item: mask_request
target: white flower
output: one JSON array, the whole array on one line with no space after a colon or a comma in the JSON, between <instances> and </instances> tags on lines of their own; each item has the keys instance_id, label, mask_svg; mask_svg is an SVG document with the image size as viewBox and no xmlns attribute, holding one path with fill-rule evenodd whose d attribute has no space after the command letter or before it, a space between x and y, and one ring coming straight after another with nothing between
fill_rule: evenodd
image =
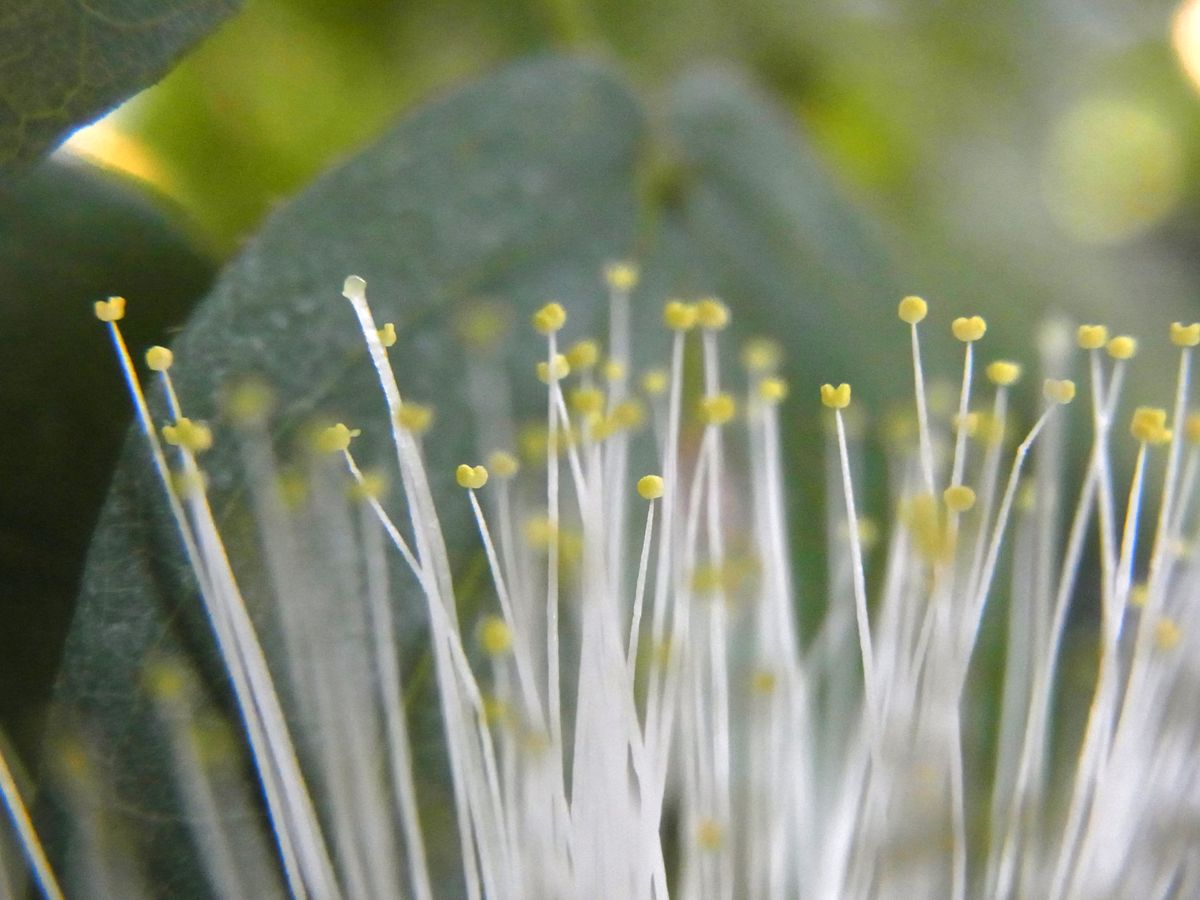
<instances>
[{"instance_id":1,"label":"white flower","mask_svg":"<svg viewBox=\"0 0 1200 900\"><path fill-rule=\"evenodd\" d=\"M1060 408L1076 396L1074 382L1047 378L1038 416L1010 456L1009 392L1022 373L1015 362L991 361L983 389L973 377L987 324L978 316L953 320L950 331L964 346L964 371L954 410L928 403L918 335L929 308L919 297L901 300L898 316L911 330L916 413L900 423L887 455L893 522L874 551L878 530L854 493L862 443L848 384L820 388L829 419L829 589L819 630L801 634L796 607L820 602L794 583L784 507L793 473L781 460L780 417L810 414L788 398L771 344L749 345L740 397L722 379L718 344L730 311L716 299L665 304L672 345L667 368L632 379L628 308L637 270L622 264L607 271L612 318L605 364L593 340L566 347L567 310L550 303L532 318L545 340L546 421L536 455L522 469L506 441L505 409L480 408L479 458L458 465L457 480L475 518L495 601L480 623L463 623L426 466L451 464L423 446L432 411L402 398L387 354L396 332L372 319L362 278L344 284L389 409L400 501L385 502L380 477L357 466L352 429L339 423L316 435L309 497L295 509L280 500L262 398L250 388L231 403L284 642L284 658L266 659L213 518L197 461L213 434L183 414L170 384L171 355L152 349L149 363L166 387L172 422L159 438L118 327L124 304L96 307L111 331L234 690L276 841L270 850L220 815L239 788L207 760L192 725L199 703L169 661L151 673L202 863L214 894L239 897L278 889L274 865L295 897L429 897L459 890L469 897L1188 897L1200 890L1197 665L1200 571L1180 548L1194 537L1200 419L1187 419L1189 370L1200 325L1171 326L1181 365L1172 410L1137 409L1128 432L1139 449L1127 490L1112 471L1122 384L1137 344L1091 324L1079 329L1094 436L1080 485L1058 482L1064 447ZM426 607L460 861L452 885L432 875L391 621L398 602ZM1055 702L1076 703L1061 666L1071 603L1099 613L1098 657L1083 734L1054 732ZM984 729L972 721L982 624L996 599L1007 602L1006 662L998 712ZM58 891L8 776L0 782L45 894ZM1149 454L1165 456L1155 521L1141 515ZM398 554L420 587L420 598L392 596L386 554ZM631 471L631 447L642 442L660 462L654 474ZM685 347L699 343L701 384L685 385ZM1055 377L1068 363L1060 340L1043 363ZM356 641L322 641L332 615ZM315 553L295 525L301 518L327 545ZM1053 512L1057 503L1072 511L1064 537ZM1025 478L1031 452L1046 475ZM477 384L501 376L476 370Z\"/></svg>"}]
</instances>

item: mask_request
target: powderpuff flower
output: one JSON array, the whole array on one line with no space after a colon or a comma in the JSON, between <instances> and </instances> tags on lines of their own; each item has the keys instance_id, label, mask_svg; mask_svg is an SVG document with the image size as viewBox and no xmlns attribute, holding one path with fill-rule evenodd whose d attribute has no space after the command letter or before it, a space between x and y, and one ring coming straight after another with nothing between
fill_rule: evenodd
<instances>
[{"instance_id":1,"label":"powderpuff flower","mask_svg":"<svg viewBox=\"0 0 1200 900\"><path fill-rule=\"evenodd\" d=\"M267 654L209 503L202 462L214 433L182 410L171 380L172 354L152 347L145 359L165 398L167 425L160 426L120 332L124 300L101 301L94 312L109 330L237 705L239 721L221 731L249 754L257 784L241 784L198 724L209 714L188 672L168 658L151 665L145 686L162 718L199 868L214 896L550 898L1184 897L1200 892L1200 715L1197 710L1200 561L1186 551L1195 538L1200 419L1188 415L1190 370L1200 324L1170 326L1180 365L1170 407L1124 410L1121 391L1137 342L1083 324L1076 339L1084 380L1045 379L1031 425L1018 433L1009 402L1024 367L1010 360L979 361L988 325L979 315L954 319L945 338L962 344L962 380L949 406L934 403L920 357L929 304L907 296L897 310L912 346L913 408L889 427L887 511L866 516L861 492L862 423L850 383L788 391L774 343L756 340L743 349L743 375L728 379L719 347L732 312L716 298L664 303L670 350L662 368L633 373L628 309L638 270L622 263L606 271L611 315L605 356L591 337L568 344L570 310L550 302L529 323L545 343L521 389L542 392L545 417L517 450L503 409L481 408L477 456L447 461L430 441L434 410L402 395L389 355L396 329L374 319L362 278L346 279L347 324L359 328L389 414L392 462L385 474L359 467L353 427L338 422L313 432L303 491L285 495L268 430L269 398L258 384L235 389L228 404L251 496L268 596L254 599L278 623L282 641ZM448 811L423 808L393 622L412 603L425 611L448 783ZM786 507L792 482L823 478L827 484L828 596L815 599L794 577ZM486 611L465 622L438 508L469 506L490 585ZM820 411L829 424L825 476L784 464L780 423ZM63 895L5 765L0 786L37 884L48 898ZM131 865L114 866L96 839L79 841L74 868L128 897L152 893ZM1064 663L1073 604L1100 622L1083 700ZM1091 448L1075 482L1065 480L1063 414L1078 392L1091 411ZM1005 630L1003 683L980 690L980 650L990 610ZM452 467L461 495L433 496L430 467ZM1086 710L1081 729L1055 729L1056 702ZM494 320L483 314L463 330L472 346L494 339ZM1122 443L1137 449L1129 480L1116 471ZM69 777L87 804L87 761L81 758ZM395 587L396 560L418 590ZM1161 482L1148 480L1150 457L1161 456ZM255 829L251 812L260 803L270 830ZM1065 532L1051 510L1063 502Z\"/></svg>"}]
</instances>

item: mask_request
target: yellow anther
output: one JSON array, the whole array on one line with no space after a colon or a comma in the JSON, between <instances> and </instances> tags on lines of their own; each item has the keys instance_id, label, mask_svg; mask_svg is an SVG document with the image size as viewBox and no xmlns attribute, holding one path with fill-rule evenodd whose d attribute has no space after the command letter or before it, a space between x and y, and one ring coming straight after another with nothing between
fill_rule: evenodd
<instances>
[{"instance_id":1,"label":"yellow anther","mask_svg":"<svg viewBox=\"0 0 1200 900\"><path fill-rule=\"evenodd\" d=\"M182 665L170 660L157 660L148 666L143 677L143 681L148 690L156 697L163 700L176 700L183 697L188 686L187 674Z\"/></svg>"},{"instance_id":2,"label":"yellow anther","mask_svg":"<svg viewBox=\"0 0 1200 900\"><path fill-rule=\"evenodd\" d=\"M389 484L388 476L383 472L376 469L362 472L362 480L353 484L350 489L349 495L351 499L359 502L380 499L386 494Z\"/></svg>"},{"instance_id":3,"label":"yellow anther","mask_svg":"<svg viewBox=\"0 0 1200 900\"><path fill-rule=\"evenodd\" d=\"M772 671L763 669L754 672L751 678L751 690L756 694L766 696L772 694L776 689L778 680L776 674Z\"/></svg>"},{"instance_id":4,"label":"yellow anther","mask_svg":"<svg viewBox=\"0 0 1200 900\"><path fill-rule=\"evenodd\" d=\"M496 345L508 329L511 319L511 310L499 303L491 301L482 301L475 304L456 319L455 325L459 338L467 345L477 350L488 350Z\"/></svg>"},{"instance_id":5,"label":"yellow anther","mask_svg":"<svg viewBox=\"0 0 1200 900\"><path fill-rule=\"evenodd\" d=\"M466 489L475 490L482 488L488 481L488 470L482 465L471 466L467 464L460 464L456 470L456 480L459 486Z\"/></svg>"},{"instance_id":6,"label":"yellow anther","mask_svg":"<svg viewBox=\"0 0 1200 900\"><path fill-rule=\"evenodd\" d=\"M920 494L909 499L902 507L901 512L902 520L911 532L915 547L924 559L933 562L943 559L950 548L942 526L941 511L934 497L929 494Z\"/></svg>"},{"instance_id":7,"label":"yellow anther","mask_svg":"<svg viewBox=\"0 0 1200 900\"><path fill-rule=\"evenodd\" d=\"M520 467L517 458L509 452L498 450L490 454L486 467L500 479L510 479L518 473Z\"/></svg>"},{"instance_id":8,"label":"yellow anther","mask_svg":"<svg viewBox=\"0 0 1200 900\"><path fill-rule=\"evenodd\" d=\"M703 851L714 852L720 849L723 843L724 836L721 826L713 818L703 818L697 827L696 836L697 843Z\"/></svg>"},{"instance_id":9,"label":"yellow anther","mask_svg":"<svg viewBox=\"0 0 1200 900\"><path fill-rule=\"evenodd\" d=\"M605 270L605 279L611 289L623 291L627 291L635 287L639 279L639 270L635 265L627 262L610 263Z\"/></svg>"},{"instance_id":10,"label":"yellow anther","mask_svg":"<svg viewBox=\"0 0 1200 900\"><path fill-rule=\"evenodd\" d=\"M1182 637L1182 630L1174 620L1163 617L1156 623L1154 631L1155 642L1158 648L1163 651L1170 651L1178 645Z\"/></svg>"},{"instance_id":11,"label":"yellow anther","mask_svg":"<svg viewBox=\"0 0 1200 900\"><path fill-rule=\"evenodd\" d=\"M987 327L985 320L978 315L970 317L959 317L952 321L952 332L955 338L963 342L973 342L983 338Z\"/></svg>"},{"instance_id":12,"label":"yellow anther","mask_svg":"<svg viewBox=\"0 0 1200 900\"><path fill-rule=\"evenodd\" d=\"M645 410L641 402L635 399L630 399L621 402L614 407L609 418L613 427L619 429L630 430L638 428L643 422L645 418Z\"/></svg>"},{"instance_id":13,"label":"yellow anther","mask_svg":"<svg viewBox=\"0 0 1200 900\"><path fill-rule=\"evenodd\" d=\"M605 402L604 392L596 388L580 388L571 392L570 401L572 409L581 414L599 413L603 410Z\"/></svg>"},{"instance_id":14,"label":"yellow anther","mask_svg":"<svg viewBox=\"0 0 1200 900\"><path fill-rule=\"evenodd\" d=\"M602 369L602 374L605 380L609 382L615 382L624 378L626 373L625 366L618 360L610 358L604 362Z\"/></svg>"},{"instance_id":15,"label":"yellow anther","mask_svg":"<svg viewBox=\"0 0 1200 900\"><path fill-rule=\"evenodd\" d=\"M781 349L778 343L772 340L764 338L758 338L749 341L743 346L741 360L746 369L754 373L765 373L774 371L779 365L782 357Z\"/></svg>"},{"instance_id":16,"label":"yellow anther","mask_svg":"<svg viewBox=\"0 0 1200 900\"><path fill-rule=\"evenodd\" d=\"M566 311L560 303L552 302L546 304L533 315L532 324L539 333L549 335L558 331L565 325L566 317Z\"/></svg>"},{"instance_id":17,"label":"yellow anther","mask_svg":"<svg viewBox=\"0 0 1200 900\"><path fill-rule=\"evenodd\" d=\"M968 412L965 417L961 417L956 413L951 421L956 431L962 430L968 437L974 438L978 432L980 426L981 418L979 412Z\"/></svg>"},{"instance_id":18,"label":"yellow anther","mask_svg":"<svg viewBox=\"0 0 1200 900\"><path fill-rule=\"evenodd\" d=\"M663 313L663 320L667 328L675 331L684 332L691 330L695 326L697 319L697 311L695 306L678 300L673 300L666 303Z\"/></svg>"},{"instance_id":19,"label":"yellow anther","mask_svg":"<svg viewBox=\"0 0 1200 900\"><path fill-rule=\"evenodd\" d=\"M315 449L321 453L336 453L348 450L351 440L362 432L358 429L350 429L344 424L338 423L318 431L315 440Z\"/></svg>"},{"instance_id":20,"label":"yellow anther","mask_svg":"<svg viewBox=\"0 0 1200 900\"><path fill-rule=\"evenodd\" d=\"M1077 332L1077 344L1084 350L1095 350L1104 347L1108 340L1108 330L1105 325L1093 324L1079 325Z\"/></svg>"},{"instance_id":21,"label":"yellow anther","mask_svg":"<svg viewBox=\"0 0 1200 900\"><path fill-rule=\"evenodd\" d=\"M759 384L758 391L760 398L769 403L776 403L780 402L786 398L788 393L788 388L787 384L783 379L776 377L766 377L761 380Z\"/></svg>"},{"instance_id":22,"label":"yellow anther","mask_svg":"<svg viewBox=\"0 0 1200 900\"><path fill-rule=\"evenodd\" d=\"M637 492L644 500L652 500L660 498L663 494L664 490L664 482L661 476L655 475L647 475L640 478L637 483Z\"/></svg>"},{"instance_id":23,"label":"yellow anther","mask_svg":"<svg viewBox=\"0 0 1200 900\"><path fill-rule=\"evenodd\" d=\"M173 365L173 354L171 350L163 346L155 345L147 350L145 356L147 366L153 371L161 372L166 371Z\"/></svg>"},{"instance_id":24,"label":"yellow anther","mask_svg":"<svg viewBox=\"0 0 1200 900\"><path fill-rule=\"evenodd\" d=\"M500 616L486 616L481 622L479 628L479 642L482 649L490 656L497 657L507 654L512 648L513 639L511 630L506 622Z\"/></svg>"},{"instance_id":25,"label":"yellow anther","mask_svg":"<svg viewBox=\"0 0 1200 900\"><path fill-rule=\"evenodd\" d=\"M875 520L867 516L861 516L858 520L858 535L860 544L864 550L869 550L875 546L878 541L880 534L879 527Z\"/></svg>"},{"instance_id":26,"label":"yellow anther","mask_svg":"<svg viewBox=\"0 0 1200 900\"><path fill-rule=\"evenodd\" d=\"M388 322L377 330L379 340L383 347L388 348L392 347L396 342L397 338L397 334L394 323Z\"/></svg>"},{"instance_id":27,"label":"yellow anther","mask_svg":"<svg viewBox=\"0 0 1200 900\"><path fill-rule=\"evenodd\" d=\"M530 517L524 522L523 532L527 543L534 549L546 549L556 538L558 531L556 525L546 515Z\"/></svg>"},{"instance_id":28,"label":"yellow anther","mask_svg":"<svg viewBox=\"0 0 1200 900\"><path fill-rule=\"evenodd\" d=\"M660 395L665 392L669 382L669 378L667 372L662 369L651 369L644 373L641 380L641 385L644 392L650 396L655 396Z\"/></svg>"},{"instance_id":29,"label":"yellow anther","mask_svg":"<svg viewBox=\"0 0 1200 900\"><path fill-rule=\"evenodd\" d=\"M1028 512L1033 510L1036 506L1038 497L1036 483L1030 479L1025 479L1020 482L1020 486L1017 494L1016 503L1017 509L1023 512Z\"/></svg>"},{"instance_id":30,"label":"yellow anther","mask_svg":"<svg viewBox=\"0 0 1200 900\"><path fill-rule=\"evenodd\" d=\"M718 299L710 297L699 300L696 305L696 320L700 327L707 330L721 330L729 324L730 314L728 307Z\"/></svg>"},{"instance_id":31,"label":"yellow anther","mask_svg":"<svg viewBox=\"0 0 1200 900\"><path fill-rule=\"evenodd\" d=\"M570 365L566 357L562 354L556 354L554 358L553 376L556 381L566 378L570 373ZM550 384L550 367L547 361L539 361L536 366L537 378L545 384Z\"/></svg>"},{"instance_id":32,"label":"yellow anther","mask_svg":"<svg viewBox=\"0 0 1200 900\"><path fill-rule=\"evenodd\" d=\"M1062 405L1068 404L1074 399L1076 392L1076 385L1072 380L1045 379L1043 386L1043 395L1048 401Z\"/></svg>"},{"instance_id":33,"label":"yellow anther","mask_svg":"<svg viewBox=\"0 0 1200 900\"><path fill-rule=\"evenodd\" d=\"M911 325L916 325L926 317L928 312L928 306L925 300L917 296L907 296L900 301L898 307L898 316L904 322Z\"/></svg>"},{"instance_id":34,"label":"yellow anther","mask_svg":"<svg viewBox=\"0 0 1200 900\"><path fill-rule=\"evenodd\" d=\"M1127 360L1131 358L1136 354L1137 348L1137 341L1133 337L1127 336L1116 336L1109 340L1107 346L1108 355L1114 359L1121 360Z\"/></svg>"},{"instance_id":35,"label":"yellow anther","mask_svg":"<svg viewBox=\"0 0 1200 900\"><path fill-rule=\"evenodd\" d=\"M582 371L590 369L595 366L599 358L599 345L593 340L585 339L577 342L568 349L565 355L570 365L573 370Z\"/></svg>"},{"instance_id":36,"label":"yellow anther","mask_svg":"<svg viewBox=\"0 0 1200 900\"><path fill-rule=\"evenodd\" d=\"M206 424L193 421L186 417L181 417L173 424L164 426L161 433L168 444L181 447L193 453L200 453L208 449L212 446L213 439L211 431Z\"/></svg>"},{"instance_id":37,"label":"yellow anther","mask_svg":"<svg viewBox=\"0 0 1200 900\"><path fill-rule=\"evenodd\" d=\"M1188 441L1195 445L1200 443L1200 413L1193 413L1186 418L1185 425L1185 435Z\"/></svg>"},{"instance_id":38,"label":"yellow anther","mask_svg":"<svg viewBox=\"0 0 1200 900\"><path fill-rule=\"evenodd\" d=\"M177 471L172 473L171 480L173 490L179 497L184 498L203 495L207 489L208 483L205 473L197 469L190 471Z\"/></svg>"},{"instance_id":39,"label":"yellow anther","mask_svg":"<svg viewBox=\"0 0 1200 900\"><path fill-rule=\"evenodd\" d=\"M706 563L697 566L691 576L691 586L694 592L705 594L717 592L725 586L725 573L720 566L710 563Z\"/></svg>"},{"instance_id":40,"label":"yellow anther","mask_svg":"<svg viewBox=\"0 0 1200 900\"><path fill-rule=\"evenodd\" d=\"M396 417L397 424L402 428L416 435L422 434L428 430L434 420L434 411L432 407L418 403L404 402L397 412Z\"/></svg>"},{"instance_id":41,"label":"yellow anther","mask_svg":"<svg viewBox=\"0 0 1200 900\"><path fill-rule=\"evenodd\" d=\"M510 705L502 699L492 695L483 695L482 700L483 710L485 718L490 725L511 725L513 718L513 712Z\"/></svg>"},{"instance_id":42,"label":"yellow anther","mask_svg":"<svg viewBox=\"0 0 1200 900\"><path fill-rule=\"evenodd\" d=\"M731 394L722 393L701 398L699 406L699 412L701 420L705 425L714 426L722 426L728 423L736 413L736 402Z\"/></svg>"},{"instance_id":43,"label":"yellow anther","mask_svg":"<svg viewBox=\"0 0 1200 900\"><path fill-rule=\"evenodd\" d=\"M1148 596L1148 585L1144 582L1140 582L1131 586L1129 593L1128 601L1130 605L1136 608L1144 608L1147 602Z\"/></svg>"},{"instance_id":44,"label":"yellow anther","mask_svg":"<svg viewBox=\"0 0 1200 900\"><path fill-rule=\"evenodd\" d=\"M986 369L987 378L996 386L1010 386L1020 379L1021 371L1021 366L1015 362L998 360L989 364Z\"/></svg>"},{"instance_id":45,"label":"yellow anther","mask_svg":"<svg viewBox=\"0 0 1200 900\"><path fill-rule=\"evenodd\" d=\"M988 413L979 413L977 427L971 436L986 445L997 445L1003 442L1006 430L1004 421Z\"/></svg>"},{"instance_id":46,"label":"yellow anther","mask_svg":"<svg viewBox=\"0 0 1200 900\"><path fill-rule=\"evenodd\" d=\"M976 501L976 495L973 489L964 485L954 485L947 488L943 494L944 502L949 510L956 513L968 512L974 505Z\"/></svg>"},{"instance_id":47,"label":"yellow anther","mask_svg":"<svg viewBox=\"0 0 1200 900\"><path fill-rule=\"evenodd\" d=\"M1170 327L1170 337L1173 344L1180 347L1192 347L1200 345L1200 323L1194 323L1186 325L1180 322L1173 322Z\"/></svg>"},{"instance_id":48,"label":"yellow anther","mask_svg":"<svg viewBox=\"0 0 1200 900\"><path fill-rule=\"evenodd\" d=\"M611 416L607 417L599 412L594 412L587 415L584 422L585 432L593 442L601 442L606 440L618 431L618 426Z\"/></svg>"},{"instance_id":49,"label":"yellow anther","mask_svg":"<svg viewBox=\"0 0 1200 900\"><path fill-rule=\"evenodd\" d=\"M117 295L102 301L96 301L94 305L94 313L97 319L103 322L115 322L124 318L126 305L126 299Z\"/></svg>"},{"instance_id":50,"label":"yellow anther","mask_svg":"<svg viewBox=\"0 0 1200 900\"><path fill-rule=\"evenodd\" d=\"M1166 409L1150 407L1139 407L1134 412L1130 427L1130 432L1135 439L1141 442L1153 445L1165 444L1170 438L1171 432L1166 428L1167 414Z\"/></svg>"},{"instance_id":51,"label":"yellow anther","mask_svg":"<svg viewBox=\"0 0 1200 900\"><path fill-rule=\"evenodd\" d=\"M265 383L256 378L248 378L233 386L225 396L225 411L235 423L245 425L263 422L270 411L273 401L273 392Z\"/></svg>"},{"instance_id":52,"label":"yellow anther","mask_svg":"<svg viewBox=\"0 0 1200 900\"><path fill-rule=\"evenodd\" d=\"M820 389L820 395L823 405L831 409L844 409L849 406L851 399L851 388L849 384L842 383L836 387L829 384L822 385Z\"/></svg>"},{"instance_id":53,"label":"yellow anther","mask_svg":"<svg viewBox=\"0 0 1200 900\"><path fill-rule=\"evenodd\" d=\"M366 282L362 277L355 275L350 275L344 280L343 289L343 296L350 300L361 299L365 299L366 287Z\"/></svg>"}]
</instances>

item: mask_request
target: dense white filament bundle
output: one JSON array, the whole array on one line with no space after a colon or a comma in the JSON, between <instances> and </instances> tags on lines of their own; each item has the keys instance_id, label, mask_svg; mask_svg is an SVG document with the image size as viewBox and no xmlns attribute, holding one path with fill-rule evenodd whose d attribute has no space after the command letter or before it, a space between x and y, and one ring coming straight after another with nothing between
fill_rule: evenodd
<instances>
[{"instance_id":1,"label":"dense white filament bundle","mask_svg":"<svg viewBox=\"0 0 1200 900\"><path fill-rule=\"evenodd\" d=\"M500 371L472 362L480 465L460 464L456 479L474 520L495 612L467 628L460 622L452 567L428 478L427 410L402 397L388 354L395 330L374 320L361 278L344 287L387 405L400 495L384 499L377 474L360 468L345 424L318 433L303 501L285 503L262 404L245 392L232 408L271 598L258 599L280 628L282 656L267 659L213 517L197 459L213 438L178 407L163 347L147 355L170 403L164 446L118 328L124 301L96 305L110 330L226 668L275 844L245 838L222 813L248 802L208 758L190 722L198 705L186 677L164 660L148 683L162 716L201 868L216 896L377 897L563 898L1184 897L1200 891L1200 715L1197 711L1200 560L1185 549L1196 537L1200 420L1188 416L1190 366L1200 324L1170 328L1181 362L1171 411L1138 408L1129 428L1138 452L1128 488L1113 471L1123 379L1136 344L1090 324L1079 329L1094 438L1079 484L1058 486L1071 514L1064 537L1025 472L1031 455L1063 456L1052 425L1076 385L1051 377L1033 425L1009 454L1009 389L1021 373L1016 363L993 361L977 381L975 354L987 328L981 317L955 319L950 331L965 347L959 401L943 413L927 397L918 333L927 304L905 297L898 314L911 327L915 404L910 436L889 445L892 521L881 542L855 491L861 448L848 384L820 389L828 419L829 588L823 605L795 587L786 517L789 478L779 436L787 392L770 344L748 345L742 398L725 389L718 345L730 311L716 299L666 304L670 365L632 379L628 308L637 270L618 264L607 270L611 313L606 362L592 340L561 347L567 311L549 303L532 320L544 339L545 424L536 456L519 473ZM393 630L399 604L421 603L427 618L456 842L452 877L434 863ZM987 771L969 764L964 738L974 658L990 603L1007 602L1007 661ZM1053 717L1072 602L1099 612L1099 653L1082 737L1055 736ZM36 882L49 898L62 895L4 766L0 788ZM1155 522L1142 521L1149 454L1166 452ZM640 441L659 462L655 474L631 478L631 454ZM420 597L394 590L388 553L406 566ZM819 630L801 635L797 604L824 606ZM698 334L699 384L684 377L687 345ZM98 850L82 862L101 882L109 863ZM145 889L133 876L120 882L127 897Z\"/></svg>"}]
</instances>

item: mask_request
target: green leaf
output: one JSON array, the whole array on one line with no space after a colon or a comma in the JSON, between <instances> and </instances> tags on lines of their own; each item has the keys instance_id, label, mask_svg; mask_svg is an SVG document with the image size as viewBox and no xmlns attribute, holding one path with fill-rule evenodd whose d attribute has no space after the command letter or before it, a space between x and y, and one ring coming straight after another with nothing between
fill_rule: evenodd
<instances>
[{"instance_id":1,"label":"green leaf","mask_svg":"<svg viewBox=\"0 0 1200 900\"><path fill-rule=\"evenodd\" d=\"M0 9L0 168L35 159L75 127L101 115L123 99L158 80L182 54L240 6L239 0L72 0L14 0Z\"/></svg>"},{"instance_id":2,"label":"green leaf","mask_svg":"<svg viewBox=\"0 0 1200 900\"><path fill-rule=\"evenodd\" d=\"M465 579L480 556L467 505L453 479L454 464L476 456L464 382L464 352L452 334L455 311L483 296L512 305L517 323L504 354L523 414L539 409L531 370L540 342L526 325L530 312L553 297L571 310L567 339L598 331L605 309L600 270L611 259L633 255L644 265L633 313L639 363L661 357L667 338L658 325L662 299L678 292L721 291L751 330L766 330L819 355L808 331L837 325L836 306L864 303L884 278L880 252L773 109L735 79L712 74L685 81L672 98L668 117L651 128L627 88L604 69L588 62L553 59L524 63L420 113L278 212L227 271L177 342L177 383L188 414L217 420L216 396L223 383L252 371L265 376L280 392L275 424L282 445L319 413L363 429L354 452L366 464L388 460L386 413L340 288L347 273L363 275L378 321L394 321L400 338L391 354L407 397L436 403L439 420L425 440L434 493L452 557ZM120 469L90 555L87 577L63 672L60 700L70 720L106 752L94 762L113 789L110 814L128 821L135 849L170 896L204 896L140 675L148 653L183 653L197 661L217 697L224 683L146 457L135 435ZM219 428L215 450L205 459L220 517L236 535L245 527L229 435ZM429 807L439 800L440 727L434 702L419 694L410 713ZM401 642L416 669L426 629L412 587L399 601ZM454 840L431 841L453 871ZM254 585L253 559L237 559L234 566ZM268 650L277 639L262 622Z\"/></svg>"},{"instance_id":3,"label":"green leaf","mask_svg":"<svg viewBox=\"0 0 1200 900\"><path fill-rule=\"evenodd\" d=\"M0 469L13 474L0 481L0 584L6 585L5 628L0 633L0 720L23 752L37 748L40 718L49 699L82 570L84 557L130 417L128 403L121 395L121 381L86 315L88 299L122 290L145 301L131 338L139 343L163 339L167 328L179 324L210 283L215 268L158 200L124 178L88 167L46 160L0 192L0 330L6 349L0 356L0 424L8 438L0 443Z\"/></svg>"}]
</instances>

